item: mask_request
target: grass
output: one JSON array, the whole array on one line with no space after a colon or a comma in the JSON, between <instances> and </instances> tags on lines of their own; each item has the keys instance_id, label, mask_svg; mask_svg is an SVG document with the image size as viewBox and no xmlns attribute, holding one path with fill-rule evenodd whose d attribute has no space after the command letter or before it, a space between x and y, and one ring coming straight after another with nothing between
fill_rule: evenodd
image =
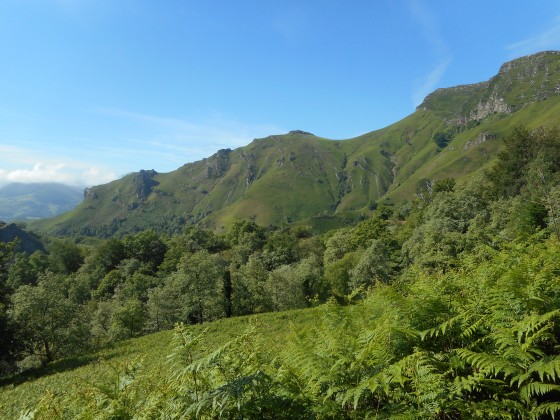
<instances>
[{"instance_id":1,"label":"grass","mask_svg":"<svg viewBox=\"0 0 560 420\"><path fill-rule=\"evenodd\" d=\"M167 361L167 356L171 350L171 342L173 331L164 331L117 343L94 353L61 360L42 368L29 371L0 381L0 419L18 418L21 413L34 408L41 399L50 393L56 394L73 388L77 393L81 389L93 386L109 386L114 380L115 376L127 363L139 361L148 374L161 375L171 374L171 368ZM208 349L216 348L244 332L251 325L255 325L257 330L264 337L267 348L279 352L291 331L292 327L312 322L317 313L317 308L305 309L224 319L210 323L191 327L196 333L207 329L205 344Z\"/></svg>"}]
</instances>

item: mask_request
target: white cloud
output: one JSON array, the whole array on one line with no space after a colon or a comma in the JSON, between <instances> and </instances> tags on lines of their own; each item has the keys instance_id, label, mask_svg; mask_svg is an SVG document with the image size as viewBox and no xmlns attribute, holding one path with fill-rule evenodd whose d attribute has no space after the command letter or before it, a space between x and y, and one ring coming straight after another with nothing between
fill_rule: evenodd
<instances>
[{"instance_id":1,"label":"white cloud","mask_svg":"<svg viewBox=\"0 0 560 420\"><path fill-rule=\"evenodd\" d=\"M241 147L250 143L253 139L286 132L285 130L270 124L248 124L225 118L218 115L202 122L194 123L183 119L164 117L127 111L119 109L106 108L97 110L98 113L108 116L124 119L138 123L141 129L137 137L117 142L121 144L129 144L126 148L113 149L110 145L105 146L107 151L112 153L147 154L176 163L182 164L208 157L220 149ZM154 162L155 167L159 162Z\"/></svg>"},{"instance_id":2,"label":"white cloud","mask_svg":"<svg viewBox=\"0 0 560 420\"><path fill-rule=\"evenodd\" d=\"M449 58L448 60L444 60L437 64L437 65L422 81L414 90L413 93L412 98L414 106L418 106L423 101L426 96L435 90L438 86L439 82L443 76L449 65L451 61Z\"/></svg>"},{"instance_id":3,"label":"white cloud","mask_svg":"<svg viewBox=\"0 0 560 420\"><path fill-rule=\"evenodd\" d=\"M28 150L13 146L0 146L0 153L3 157L0 167L0 185L15 182L21 182L25 183L36 182L57 182L70 185L83 186L89 186L108 182L117 178L117 176L114 171L98 166L78 161L74 159L61 157L51 158L45 154L39 158L40 152Z\"/></svg>"},{"instance_id":4,"label":"white cloud","mask_svg":"<svg viewBox=\"0 0 560 420\"><path fill-rule=\"evenodd\" d=\"M556 49L560 48L560 16L557 16L550 25L549 25L541 32L533 36L509 45L505 48L510 51L511 51L513 56L521 56L545 50Z\"/></svg>"},{"instance_id":5,"label":"white cloud","mask_svg":"<svg viewBox=\"0 0 560 420\"><path fill-rule=\"evenodd\" d=\"M436 18L432 12L419 0L411 0L409 3L409 12L414 20L418 23L423 37L426 38L430 45L438 55L443 56L447 55L447 46L443 38L439 32L439 26Z\"/></svg>"}]
</instances>

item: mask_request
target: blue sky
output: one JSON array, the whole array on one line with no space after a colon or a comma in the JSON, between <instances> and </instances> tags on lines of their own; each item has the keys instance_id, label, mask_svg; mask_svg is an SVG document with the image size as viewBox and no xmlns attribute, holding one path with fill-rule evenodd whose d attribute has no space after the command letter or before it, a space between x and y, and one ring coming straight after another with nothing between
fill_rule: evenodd
<instances>
[{"instance_id":1,"label":"blue sky","mask_svg":"<svg viewBox=\"0 0 560 420\"><path fill-rule=\"evenodd\" d=\"M300 129L331 139L349 138L384 127L407 116L433 89L486 80L496 74L502 62L543 50L560 49L560 3L556 0L469 0L283 1L95 0L0 0L0 185L10 182L55 181L78 185L98 185L143 168L167 173L186 163L208 157L220 148L244 146L255 138Z\"/></svg>"}]
</instances>

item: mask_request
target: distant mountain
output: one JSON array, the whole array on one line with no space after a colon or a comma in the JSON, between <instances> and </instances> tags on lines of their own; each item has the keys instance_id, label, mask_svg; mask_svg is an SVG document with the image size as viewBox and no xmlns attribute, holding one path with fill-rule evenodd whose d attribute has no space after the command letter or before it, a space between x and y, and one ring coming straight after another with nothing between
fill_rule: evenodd
<instances>
[{"instance_id":1,"label":"distant mountain","mask_svg":"<svg viewBox=\"0 0 560 420\"><path fill-rule=\"evenodd\" d=\"M83 200L83 188L74 187L58 183L12 183L0 188L0 220L7 221L28 221L55 216L73 209Z\"/></svg>"},{"instance_id":2,"label":"distant mountain","mask_svg":"<svg viewBox=\"0 0 560 420\"><path fill-rule=\"evenodd\" d=\"M558 126L560 122L560 52L550 51L517 59L503 65L497 75L483 83L440 89L429 95L413 114L390 126L349 140L337 141L321 138L300 130L255 140L249 145L233 150L220 150L209 158L185 165L173 172L160 174L152 170L143 170L110 183L86 190L84 200L75 210L59 217L34 224L35 228L58 235L78 234L108 236L150 228L171 233L186 224L198 223L219 229L240 218L249 218L263 225L291 222L305 223L321 229L339 221L360 217L380 202L396 202L412 197L419 182L424 179L435 180L450 176L460 181L490 164L504 137L520 124L532 129L541 126Z\"/></svg>"}]
</instances>

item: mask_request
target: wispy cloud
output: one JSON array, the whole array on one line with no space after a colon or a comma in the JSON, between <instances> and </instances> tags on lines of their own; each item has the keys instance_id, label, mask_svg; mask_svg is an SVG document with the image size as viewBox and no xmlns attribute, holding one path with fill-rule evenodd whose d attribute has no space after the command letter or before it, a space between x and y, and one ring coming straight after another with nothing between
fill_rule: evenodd
<instances>
[{"instance_id":1,"label":"wispy cloud","mask_svg":"<svg viewBox=\"0 0 560 420\"><path fill-rule=\"evenodd\" d=\"M98 113L108 116L136 122L145 134L137 136L129 141L141 145L142 150L151 150L157 153L166 153L176 162L178 158L184 163L191 162L211 155L221 148L236 148L247 144L255 138L276 134L284 132L284 130L272 124L248 124L218 116L213 117L205 121L194 123L183 119L166 117L110 108L97 109Z\"/></svg>"},{"instance_id":2,"label":"wispy cloud","mask_svg":"<svg viewBox=\"0 0 560 420\"><path fill-rule=\"evenodd\" d=\"M71 158L57 156L49 157L46 152L41 156L40 152L13 146L0 146L0 153L3 157L0 167L0 184L6 184L12 182L58 182L71 185L84 186L106 183L117 178L116 174L111 170L103 166L88 163Z\"/></svg>"},{"instance_id":3,"label":"wispy cloud","mask_svg":"<svg viewBox=\"0 0 560 420\"><path fill-rule=\"evenodd\" d=\"M414 106L419 105L429 93L433 92L438 85L440 81L448 67L451 61L449 58L448 60L439 62L437 66L426 76L423 78L421 83L417 86L415 88L413 92L412 98Z\"/></svg>"},{"instance_id":4,"label":"wispy cloud","mask_svg":"<svg viewBox=\"0 0 560 420\"><path fill-rule=\"evenodd\" d=\"M439 25L435 16L420 0L410 0L408 4L408 8L413 20L419 25L421 34L427 41L435 56L435 66L429 73L418 80L413 88L412 97L413 105L416 106L420 104L427 94L433 91L438 85L446 71L452 60L445 42L439 31Z\"/></svg>"},{"instance_id":5,"label":"wispy cloud","mask_svg":"<svg viewBox=\"0 0 560 420\"><path fill-rule=\"evenodd\" d=\"M510 51L512 55L516 57L538 52L543 50L556 49L560 49L560 16L556 16L556 18L542 31L526 39L514 43L507 46L506 49Z\"/></svg>"}]
</instances>

